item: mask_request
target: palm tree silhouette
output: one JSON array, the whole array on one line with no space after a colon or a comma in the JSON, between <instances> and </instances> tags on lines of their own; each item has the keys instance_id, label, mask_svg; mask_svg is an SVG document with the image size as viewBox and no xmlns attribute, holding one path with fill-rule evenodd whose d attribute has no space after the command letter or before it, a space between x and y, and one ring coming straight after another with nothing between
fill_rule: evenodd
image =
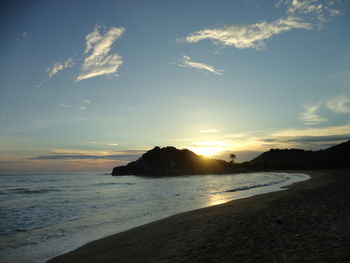
<instances>
[{"instance_id":1,"label":"palm tree silhouette","mask_svg":"<svg viewBox=\"0 0 350 263\"><path fill-rule=\"evenodd\" d=\"M230 157L231 161L229 161L233 164L236 163L236 155L232 153L231 155L230 153Z\"/></svg>"}]
</instances>

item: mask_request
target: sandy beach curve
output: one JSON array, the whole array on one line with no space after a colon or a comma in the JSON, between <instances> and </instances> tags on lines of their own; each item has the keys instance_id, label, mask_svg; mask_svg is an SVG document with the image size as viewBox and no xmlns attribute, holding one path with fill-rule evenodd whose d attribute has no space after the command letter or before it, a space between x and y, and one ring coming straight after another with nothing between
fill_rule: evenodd
<instances>
[{"instance_id":1,"label":"sandy beach curve","mask_svg":"<svg viewBox=\"0 0 350 263\"><path fill-rule=\"evenodd\" d=\"M176 215L89 243L73 251L56 257L48 261L49 263L72 262L203 262L350 262L350 170L323 170L321 171L297 171L310 175L312 179L288 186L288 190L259 195Z\"/></svg>"}]
</instances>

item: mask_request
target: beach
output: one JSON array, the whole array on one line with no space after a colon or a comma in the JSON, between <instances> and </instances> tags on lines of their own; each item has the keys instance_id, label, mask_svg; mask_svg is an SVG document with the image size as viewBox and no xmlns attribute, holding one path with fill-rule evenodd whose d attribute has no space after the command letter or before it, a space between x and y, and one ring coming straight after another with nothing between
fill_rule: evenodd
<instances>
[{"instance_id":1,"label":"beach","mask_svg":"<svg viewBox=\"0 0 350 263\"><path fill-rule=\"evenodd\" d=\"M350 183L349 170L323 170L321 171L297 171L310 175L312 179L288 186L288 190L259 195L176 215L89 243L75 250L52 259L47 262L224 262L350 262Z\"/></svg>"}]
</instances>

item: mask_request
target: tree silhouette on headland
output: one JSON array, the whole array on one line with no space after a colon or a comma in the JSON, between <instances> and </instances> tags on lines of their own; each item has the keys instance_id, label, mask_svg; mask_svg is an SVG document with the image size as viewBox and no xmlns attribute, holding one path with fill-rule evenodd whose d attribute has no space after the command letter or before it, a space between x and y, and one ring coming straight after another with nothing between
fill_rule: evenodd
<instances>
[{"instance_id":1,"label":"tree silhouette on headland","mask_svg":"<svg viewBox=\"0 0 350 263\"><path fill-rule=\"evenodd\" d=\"M230 154L229 158L230 156L230 162L231 164L235 164L236 162L236 155L232 153L233 154Z\"/></svg>"}]
</instances>

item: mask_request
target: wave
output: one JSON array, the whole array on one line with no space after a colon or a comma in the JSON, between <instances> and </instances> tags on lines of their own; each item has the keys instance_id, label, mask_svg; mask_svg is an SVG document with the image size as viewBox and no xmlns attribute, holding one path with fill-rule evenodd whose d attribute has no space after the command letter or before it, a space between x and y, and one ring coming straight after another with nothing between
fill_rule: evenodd
<instances>
[{"instance_id":1,"label":"wave","mask_svg":"<svg viewBox=\"0 0 350 263\"><path fill-rule=\"evenodd\" d=\"M235 192L248 190L256 188L269 186L286 182L287 181L291 178L287 177L283 179L284 180L270 182L266 183L257 184L253 185L249 185L241 187L238 187L231 189L219 192L212 193L215 194L230 193Z\"/></svg>"},{"instance_id":2,"label":"wave","mask_svg":"<svg viewBox=\"0 0 350 263\"><path fill-rule=\"evenodd\" d=\"M62 190L49 188L38 189L20 188L14 188L12 189L8 189L7 191L9 192L21 194L45 194L51 192L57 192Z\"/></svg>"},{"instance_id":3,"label":"wave","mask_svg":"<svg viewBox=\"0 0 350 263\"><path fill-rule=\"evenodd\" d=\"M92 186L99 186L114 185L135 185L135 183L126 183L128 182L124 183L118 182L119 183L115 182L110 182L112 183L100 183L92 184Z\"/></svg>"}]
</instances>

